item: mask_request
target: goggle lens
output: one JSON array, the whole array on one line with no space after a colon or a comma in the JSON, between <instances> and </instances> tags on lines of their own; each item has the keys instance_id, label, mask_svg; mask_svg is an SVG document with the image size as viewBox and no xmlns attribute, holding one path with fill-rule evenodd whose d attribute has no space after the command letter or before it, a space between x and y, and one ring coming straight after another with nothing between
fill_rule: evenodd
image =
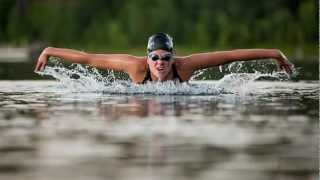
<instances>
[{"instance_id":1,"label":"goggle lens","mask_svg":"<svg viewBox=\"0 0 320 180\"><path fill-rule=\"evenodd\" d=\"M173 56L171 54L167 54L162 57L158 56L160 55L154 54L149 54L149 58L153 61L162 60L166 61L170 61L171 60Z\"/></svg>"}]
</instances>

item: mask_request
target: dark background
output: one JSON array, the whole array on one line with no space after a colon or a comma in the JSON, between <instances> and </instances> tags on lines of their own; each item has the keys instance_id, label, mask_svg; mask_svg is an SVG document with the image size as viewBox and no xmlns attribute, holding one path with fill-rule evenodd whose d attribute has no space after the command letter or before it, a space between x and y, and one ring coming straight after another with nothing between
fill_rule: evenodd
<instances>
[{"instance_id":1,"label":"dark background","mask_svg":"<svg viewBox=\"0 0 320 180\"><path fill-rule=\"evenodd\" d=\"M129 53L137 55L145 54L146 42L148 37L155 32L166 32L173 36L178 55L184 55L199 52L245 48L277 48L283 51L296 66L301 67L300 74L300 79L319 79L318 44L318 4L316 0L281 0L267 1L245 0L156 0L67 0L0 0L0 49L21 47L27 49L28 57L25 62L14 63L10 58L1 59L0 64L0 79L28 79L39 78L32 70L39 53L44 47L49 46L78 49L90 52L109 53Z\"/></svg>"}]
</instances>

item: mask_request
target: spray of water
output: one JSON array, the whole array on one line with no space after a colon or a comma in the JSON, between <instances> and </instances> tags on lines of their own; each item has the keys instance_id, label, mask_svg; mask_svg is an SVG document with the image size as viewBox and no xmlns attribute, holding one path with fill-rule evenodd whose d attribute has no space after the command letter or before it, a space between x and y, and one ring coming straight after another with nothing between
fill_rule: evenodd
<instances>
[{"instance_id":1,"label":"spray of water","mask_svg":"<svg viewBox=\"0 0 320 180\"><path fill-rule=\"evenodd\" d=\"M257 80L274 80L281 81L290 79L286 73L277 71L270 71L272 64L263 64L259 66L246 65L244 62L236 62L223 66L219 66L219 71L224 74L222 78L215 83L204 83L204 81L195 81L198 80L202 80L206 79L206 73L210 73L210 69L197 71L193 76L189 82L181 83L175 81L159 82L149 82L145 84L136 84L127 79L116 76L115 72L111 71L108 71L104 74L94 68L78 64L73 64L69 66L63 65L58 59L54 58L50 59L50 63L42 72L35 72L41 75L45 75L50 76L58 80L61 87L67 91L72 92L99 92L111 94L138 94L171 95L216 95L222 93L230 92L232 93L236 92L250 82Z\"/></svg>"}]
</instances>

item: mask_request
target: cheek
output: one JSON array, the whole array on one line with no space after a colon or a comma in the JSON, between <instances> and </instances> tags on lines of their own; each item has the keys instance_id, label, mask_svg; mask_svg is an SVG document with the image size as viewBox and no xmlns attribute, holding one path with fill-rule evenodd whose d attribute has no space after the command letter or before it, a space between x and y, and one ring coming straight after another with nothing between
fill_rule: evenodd
<instances>
[{"instance_id":1,"label":"cheek","mask_svg":"<svg viewBox=\"0 0 320 180\"><path fill-rule=\"evenodd\" d=\"M173 64L172 60L170 63L169 61L167 65L169 70L170 69L171 69Z\"/></svg>"},{"instance_id":2,"label":"cheek","mask_svg":"<svg viewBox=\"0 0 320 180\"><path fill-rule=\"evenodd\" d=\"M148 66L150 71L152 72L156 72L156 68L155 63L148 61Z\"/></svg>"},{"instance_id":3,"label":"cheek","mask_svg":"<svg viewBox=\"0 0 320 180\"><path fill-rule=\"evenodd\" d=\"M155 66L154 62L148 60L147 62L148 66L150 69L154 67Z\"/></svg>"}]
</instances>

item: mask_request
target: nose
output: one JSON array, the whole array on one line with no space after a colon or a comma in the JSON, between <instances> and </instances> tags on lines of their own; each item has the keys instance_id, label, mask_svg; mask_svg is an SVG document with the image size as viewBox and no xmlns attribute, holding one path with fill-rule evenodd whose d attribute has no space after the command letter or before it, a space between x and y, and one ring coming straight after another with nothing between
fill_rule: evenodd
<instances>
[{"instance_id":1,"label":"nose","mask_svg":"<svg viewBox=\"0 0 320 180\"><path fill-rule=\"evenodd\" d=\"M158 60L156 61L157 65L164 65L165 63L165 61L163 60Z\"/></svg>"}]
</instances>

